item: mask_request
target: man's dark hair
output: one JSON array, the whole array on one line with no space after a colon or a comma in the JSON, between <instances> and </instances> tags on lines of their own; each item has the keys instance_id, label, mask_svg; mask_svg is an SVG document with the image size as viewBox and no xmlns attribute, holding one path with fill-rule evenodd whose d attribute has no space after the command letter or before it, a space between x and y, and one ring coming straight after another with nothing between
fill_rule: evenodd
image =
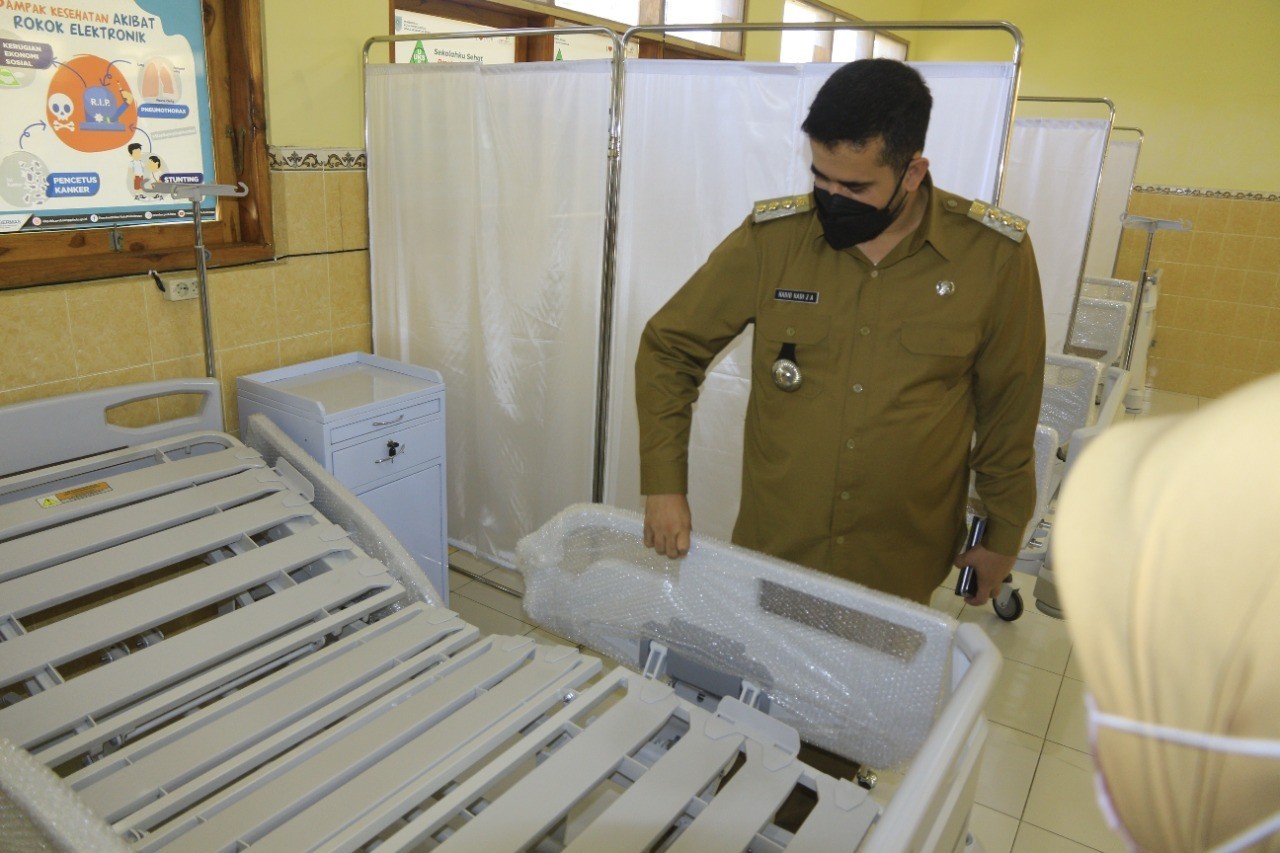
<instances>
[{"instance_id":1,"label":"man's dark hair","mask_svg":"<svg viewBox=\"0 0 1280 853\"><path fill-rule=\"evenodd\" d=\"M836 70L819 91L801 128L814 141L831 147L842 143L863 147L879 136L884 142L883 163L895 169L904 169L916 153L923 150L933 101L928 87L917 71L899 61L888 59L866 59L849 63Z\"/></svg>"},{"instance_id":2,"label":"man's dark hair","mask_svg":"<svg viewBox=\"0 0 1280 853\"><path fill-rule=\"evenodd\" d=\"M130 143L127 147L127 153L131 154L137 151L141 151L142 147L141 143Z\"/></svg>"},{"instance_id":3,"label":"man's dark hair","mask_svg":"<svg viewBox=\"0 0 1280 853\"><path fill-rule=\"evenodd\" d=\"M159 157L153 155L148 158L150 162L157 166L161 166L161 161Z\"/></svg>"}]
</instances>

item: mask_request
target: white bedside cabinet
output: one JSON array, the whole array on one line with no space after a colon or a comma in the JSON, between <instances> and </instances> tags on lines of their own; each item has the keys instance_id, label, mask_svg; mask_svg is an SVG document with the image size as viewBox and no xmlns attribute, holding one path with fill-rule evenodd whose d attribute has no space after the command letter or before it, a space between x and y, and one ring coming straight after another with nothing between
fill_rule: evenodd
<instances>
[{"instance_id":1,"label":"white bedside cabinet","mask_svg":"<svg viewBox=\"0 0 1280 853\"><path fill-rule=\"evenodd\" d=\"M350 353L237 378L240 429L243 436L249 415L263 413L361 499L411 553L447 605L447 516L445 438L445 387L439 372L362 353Z\"/></svg>"}]
</instances>

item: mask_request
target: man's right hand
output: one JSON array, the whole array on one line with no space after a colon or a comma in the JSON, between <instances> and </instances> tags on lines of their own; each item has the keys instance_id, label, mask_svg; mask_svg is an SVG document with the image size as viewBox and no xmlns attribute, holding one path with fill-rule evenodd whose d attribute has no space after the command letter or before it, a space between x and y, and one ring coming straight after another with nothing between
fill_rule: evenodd
<instances>
[{"instance_id":1,"label":"man's right hand","mask_svg":"<svg viewBox=\"0 0 1280 853\"><path fill-rule=\"evenodd\" d=\"M691 514L687 496L683 494L646 495L644 527L644 545L672 559L685 556L690 548Z\"/></svg>"}]
</instances>

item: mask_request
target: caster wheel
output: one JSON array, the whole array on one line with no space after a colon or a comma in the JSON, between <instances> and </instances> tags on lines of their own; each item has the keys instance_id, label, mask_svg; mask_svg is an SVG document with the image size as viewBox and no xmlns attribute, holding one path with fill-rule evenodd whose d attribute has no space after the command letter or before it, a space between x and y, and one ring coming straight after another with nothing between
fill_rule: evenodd
<instances>
[{"instance_id":1,"label":"caster wheel","mask_svg":"<svg viewBox=\"0 0 1280 853\"><path fill-rule=\"evenodd\" d=\"M1000 619L1011 622L1017 620L1024 613L1024 604L1019 590L1014 590L1008 600L1006 604L1002 606L998 601L992 601L993 608Z\"/></svg>"}]
</instances>

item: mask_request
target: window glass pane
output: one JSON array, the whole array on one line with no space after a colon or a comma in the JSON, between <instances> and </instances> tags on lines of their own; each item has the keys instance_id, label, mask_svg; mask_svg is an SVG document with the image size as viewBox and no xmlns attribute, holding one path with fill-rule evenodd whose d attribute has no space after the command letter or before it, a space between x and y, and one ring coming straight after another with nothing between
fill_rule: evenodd
<instances>
[{"instance_id":1,"label":"window glass pane","mask_svg":"<svg viewBox=\"0 0 1280 853\"><path fill-rule=\"evenodd\" d=\"M715 24L738 23L742 22L742 0L664 0L664 23L674 25L708 23ZM679 34L679 37L703 44L730 49L736 49L737 38L735 34L712 32L689 32Z\"/></svg>"},{"instance_id":2,"label":"window glass pane","mask_svg":"<svg viewBox=\"0 0 1280 853\"><path fill-rule=\"evenodd\" d=\"M828 61L831 57L831 33L812 31L783 31L780 62L797 62ZM833 21L835 15L797 0L786 0L783 11L783 23L812 23Z\"/></svg>"},{"instance_id":3,"label":"window glass pane","mask_svg":"<svg viewBox=\"0 0 1280 853\"><path fill-rule=\"evenodd\" d=\"M845 30L834 33L832 56L832 61L845 63L859 59L871 58L873 54L873 43L875 36L874 31L863 31Z\"/></svg>"},{"instance_id":4,"label":"window glass pane","mask_svg":"<svg viewBox=\"0 0 1280 853\"><path fill-rule=\"evenodd\" d=\"M640 0L556 0L555 5L562 8L590 15L607 20L632 25L639 24Z\"/></svg>"},{"instance_id":5,"label":"window glass pane","mask_svg":"<svg viewBox=\"0 0 1280 853\"><path fill-rule=\"evenodd\" d=\"M881 34L876 34L874 39L873 58L887 58L905 61L907 56L907 44Z\"/></svg>"}]
</instances>

